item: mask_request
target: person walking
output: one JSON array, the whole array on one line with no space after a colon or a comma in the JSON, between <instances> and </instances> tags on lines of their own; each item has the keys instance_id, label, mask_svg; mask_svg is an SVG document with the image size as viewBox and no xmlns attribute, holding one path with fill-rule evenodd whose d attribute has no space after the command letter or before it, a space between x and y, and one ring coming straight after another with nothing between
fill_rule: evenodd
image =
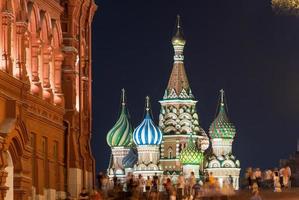
<instances>
[{"instance_id":1,"label":"person walking","mask_svg":"<svg viewBox=\"0 0 299 200\"><path fill-rule=\"evenodd\" d=\"M281 189L280 178L278 170L274 170L273 176L274 188L274 192L281 192Z\"/></svg>"},{"instance_id":2,"label":"person walking","mask_svg":"<svg viewBox=\"0 0 299 200\"><path fill-rule=\"evenodd\" d=\"M150 192L152 184L152 182L149 176L148 176L145 184L146 192L146 199L148 200L150 197Z\"/></svg>"},{"instance_id":3,"label":"person walking","mask_svg":"<svg viewBox=\"0 0 299 200\"><path fill-rule=\"evenodd\" d=\"M137 185L138 183L138 187L139 199L143 199L144 188L145 186L145 182L141 174L139 174L137 182L138 182Z\"/></svg>"},{"instance_id":4,"label":"person walking","mask_svg":"<svg viewBox=\"0 0 299 200\"><path fill-rule=\"evenodd\" d=\"M177 198L178 200L182 200L184 195L185 181L185 179L183 175L181 175L183 174L179 175L177 182Z\"/></svg>"}]
</instances>

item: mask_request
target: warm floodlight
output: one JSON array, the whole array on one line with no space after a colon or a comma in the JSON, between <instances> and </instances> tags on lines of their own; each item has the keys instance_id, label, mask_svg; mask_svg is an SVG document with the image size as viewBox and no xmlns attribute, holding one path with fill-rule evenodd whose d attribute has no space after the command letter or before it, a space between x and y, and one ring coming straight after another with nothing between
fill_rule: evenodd
<instances>
[{"instance_id":1,"label":"warm floodlight","mask_svg":"<svg viewBox=\"0 0 299 200\"><path fill-rule=\"evenodd\" d=\"M272 8L278 13L286 14L290 15L294 15L299 16L299 0L272 0Z\"/></svg>"}]
</instances>

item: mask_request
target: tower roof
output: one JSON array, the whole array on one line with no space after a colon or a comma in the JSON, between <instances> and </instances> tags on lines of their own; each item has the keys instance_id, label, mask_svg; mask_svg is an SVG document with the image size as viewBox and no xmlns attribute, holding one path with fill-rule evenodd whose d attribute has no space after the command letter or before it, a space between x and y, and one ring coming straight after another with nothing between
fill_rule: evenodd
<instances>
[{"instance_id":1,"label":"tower roof","mask_svg":"<svg viewBox=\"0 0 299 200\"><path fill-rule=\"evenodd\" d=\"M121 102L121 111L119 117L117 121L110 131L108 133L106 138L107 142L110 147L118 147L122 146L127 147L131 146L132 142L132 138L133 128L131 124L125 99L125 91L126 90L122 89Z\"/></svg>"},{"instance_id":2,"label":"tower roof","mask_svg":"<svg viewBox=\"0 0 299 200\"><path fill-rule=\"evenodd\" d=\"M199 150L194 143L192 136L192 134L190 134L188 143L186 148L182 150L179 157L180 161L183 165L199 165L203 160L203 153L199 151Z\"/></svg>"},{"instance_id":3,"label":"tower roof","mask_svg":"<svg viewBox=\"0 0 299 200\"><path fill-rule=\"evenodd\" d=\"M144 119L141 123L134 131L133 136L133 140L136 145L160 145L162 141L162 133L159 128L155 125L151 117L150 112L150 105L149 98L147 95L146 100L146 113Z\"/></svg>"},{"instance_id":4,"label":"tower roof","mask_svg":"<svg viewBox=\"0 0 299 200\"><path fill-rule=\"evenodd\" d=\"M220 91L220 102L218 106L218 113L215 119L210 126L209 133L211 138L221 138L232 139L234 138L236 133L235 126L230 121L227 115L226 108L226 104L224 98L224 91L222 88Z\"/></svg>"},{"instance_id":5,"label":"tower roof","mask_svg":"<svg viewBox=\"0 0 299 200\"><path fill-rule=\"evenodd\" d=\"M174 50L175 55L174 56L174 62L171 74L169 79L168 84L164 98L165 99L192 99L194 95L192 95L184 65L184 57L183 52L186 41L183 35L181 20L179 14L177 17L176 30L174 35L172 39L172 43Z\"/></svg>"}]
</instances>

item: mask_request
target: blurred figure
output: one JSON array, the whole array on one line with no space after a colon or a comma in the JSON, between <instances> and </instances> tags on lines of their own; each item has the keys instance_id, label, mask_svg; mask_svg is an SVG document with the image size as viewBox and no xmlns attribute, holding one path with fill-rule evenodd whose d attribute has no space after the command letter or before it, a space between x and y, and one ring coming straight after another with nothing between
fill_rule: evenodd
<instances>
[{"instance_id":1,"label":"blurred figure","mask_svg":"<svg viewBox=\"0 0 299 200\"><path fill-rule=\"evenodd\" d=\"M290 183L290 180L289 182L291 175L291 170L289 166L287 166L284 168L283 175L283 183L284 187L288 188Z\"/></svg>"},{"instance_id":2,"label":"blurred figure","mask_svg":"<svg viewBox=\"0 0 299 200\"><path fill-rule=\"evenodd\" d=\"M189 194L187 195L191 196L193 193L193 187L196 183L196 178L194 172L191 172L189 177L188 180L188 192Z\"/></svg>"},{"instance_id":3,"label":"blurred figure","mask_svg":"<svg viewBox=\"0 0 299 200\"><path fill-rule=\"evenodd\" d=\"M279 179L281 187L284 187L283 182L283 176L285 168L283 166L279 171Z\"/></svg>"},{"instance_id":4,"label":"blurred figure","mask_svg":"<svg viewBox=\"0 0 299 200\"><path fill-rule=\"evenodd\" d=\"M215 188L216 181L215 177L214 177L212 172L210 172L209 177L209 185L212 189Z\"/></svg>"},{"instance_id":5,"label":"blurred figure","mask_svg":"<svg viewBox=\"0 0 299 200\"><path fill-rule=\"evenodd\" d=\"M264 179L263 177L264 181L264 187L269 188L271 188L272 187L273 173L272 171L268 169L269 170L266 170L264 174Z\"/></svg>"},{"instance_id":6,"label":"blurred figure","mask_svg":"<svg viewBox=\"0 0 299 200\"><path fill-rule=\"evenodd\" d=\"M89 194L85 187L83 187L80 194L79 193L79 198L80 200L89 199Z\"/></svg>"},{"instance_id":7,"label":"blurred figure","mask_svg":"<svg viewBox=\"0 0 299 200\"><path fill-rule=\"evenodd\" d=\"M182 200L184 195L185 181L185 179L183 175L181 174L180 174L177 181L177 198L178 200Z\"/></svg>"},{"instance_id":8,"label":"blurred figure","mask_svg":"<svg viewBox=\"0 0 299 200\"><path fill-rule=\"evenodd\" d=\"M152 200L154 200L158 199L158 194L159 190L158 192L159 179L156 173L155 174L153 177L151 191L150 193L152 194L150 195Z\"/></svg>"},{"instance_id":9,"label":"blurred figure","mask_svg":"<svg viewBox=\"0 0 299 200\"><path fill-rule=\"evenodd\" d=\"M152 182L149 176L148 176L145 185L146 183L145 189L146 187L146 199L149 199L151 187L152 186Z\"/></svg>"},{"instance_id":10,"label":"blurred figure","mask_svg":"<svg viewBox=\"0 0 299 200\"><path fill-rule=\"evenodd\" d=\"M90 200L102 200L102 198L99 192L95 189L93 189L91 195L90 196Z\"/></svg>"},{"instance_id":11,"label":"blurred figure","mask_svg":"<svg viewBox=\"0 0 299 200\"><path fill-rule=\"evenodd\" d=\"M137 183L138 181L138 187L139 199L143 199L144 188L145 186L145 182L141 174L139 174L138 179Z\"/></svg>"},{"instance_id":12,"label":"blurred figure","mask_svg":"<svg viewBox=\"0 0 299 200\"><path fill-rule=\"evenodd\" d=\"M257 183L258 182L254 182L252 185L252 192L254 193L259 191L259 187Z\"/></svg>"},{"instance_id":13,"label":"blurred figure","mask_svg":"<svg viewBox=\"0 0 299 200\"><path fill-rule=\"evenodd\" d=\"M115 187L117 183L118 179L116 176L117 175L114 175L113 180L113 187Z\"/></svg>"},{"instance_id":14,"label":"blurred figure","mask_svg":"<svg viewBox=\"0 0 299 200\"><path fill-rule=\"evenodd\" d=\"M274 192L281 192L281 189L280 178L278 170L274 170L273 176L274 188Z\"/></svg>"},{"instance_id":15,"label":"blurred figure","mask_svg":"<svg viewBox=\"0 0 299 200\"><path fill-rule=\"evenodd\" d=\"M255 191L253 194L253 196L249 199L252 200L262 200L261 196L259 195L259 191Z\"/></svg>"},{"instance_id":16,"label":"blurred figure","mask_svg":"<svg viewBox=\"0 0 299 200\"><path fill-rule=\"evenodd\" d=\"M260 168L257 168L255 171L254 175L255 177L256 182L259 188L261 187L262 174Z\"/></svg>"},{"instance_id":17,"label":"blurred figure","mask_svg":"<svg viewBox=\"0 0 299 200\"><path fill-rule=\"evenodd\" d=\"M102 183L103 173L101 172L100 171L97 177L98 182L98 186L101 191L102 188Z\"/></svg>"},{"instance_id":18,"label":"blurred figure","mask_svg":"<svg viewBox=\"0 0 299 200\"><path fill-rule=\"evenodd\" d=\"M199 181L198 179L194 185L193 185L192 189L193 193L192 192L194 199L195 199L200 197L201 191L201 186L199 182Z\"/></svg>"},{"instance_id":19,"label":"blurred figure","mask_svg":"<svg viewBox=\"0 0 299 200\"><path fill-rule=\"evenodd\" d=\"M252 178L251 180L253 172L251 167L249 167L246 171L245 176L246 180L247 178L248 188L251 189L252 185Z\"/></svg>"}]
</instances>

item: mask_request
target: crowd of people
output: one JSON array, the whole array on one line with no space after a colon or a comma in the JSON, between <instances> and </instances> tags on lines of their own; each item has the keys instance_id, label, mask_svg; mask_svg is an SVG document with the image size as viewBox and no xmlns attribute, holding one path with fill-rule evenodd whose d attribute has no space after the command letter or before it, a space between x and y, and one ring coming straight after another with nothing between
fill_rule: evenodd
<instances>
[{"instance_id":1,"label":"crowd of people","mask_svg":"<svg viewBox=\"0 0 299 200\"><path fill-rule=\"evenodd\" d=\"M291 174L291 169L288 165L279 169L276 168L272 170L268 169L262 172L259 168L254 169L250 168L247 169L245 175L245 179L247 180L247 184L248 188L253 190L254 191L259 189L257 188L265 188L270 189L272 188L274 192L280 192L283 190L281 189L290 188L291 186L291 180L290 182Z\"/></svg>"},{"instance_id":2,"label":"crowd of people","mask_svg":"<svg viewBox=\"0 0 299 200\"><path fill-rule=\"evenodd\" d=\"M115 177L111 180L108 176L102 173L98 174L98 183L102 199L112 199L157 200L165 199L166 200L186 200L199 199L200 197L217 196L229 196L234 195L235 192L233 188L233 180L231 176L224 180L221 188L218 180L214 177L212 173L206 174L202 180L196 179L194 172L191 172L187 177L182 174L178 176L160 175L149 176L143 177L142 174L135 176L129 173L127 177L122 180Z\"/></svg>"},{"instance_id":3,"label":"crowd of people","mask_svg":"<svg viewBox=\"0 0 299 200\"><path fill-rule=\"evenodd\" d=\"M145 176L145 177L141 174L137 175L137 176L130 173L124 178L120 179L115 176L112 178L101 172L97 175L98 184L98 188L88 193L84 187L80 195L80 199L103 200L103 199L112 200L130 199L135 200L181 200L204 199L205 197L216 196L225 197L221 199L226 199L236 193L233 187L233 178L230 176L220 182L212 173L203 175L200 179L196 178L194 173L192 171L188 176L182 174L178 176L163 175ZM286 166L280 169L268 170L262 171L258 168L248 168L245 173L246 186L252 193L251 200L261 200L260 191L262 189L273 189L274 192L281 192L283 189L292 187L290 179L291 175L291 170L289 166Z\"/></svg>"}]
</instances>

